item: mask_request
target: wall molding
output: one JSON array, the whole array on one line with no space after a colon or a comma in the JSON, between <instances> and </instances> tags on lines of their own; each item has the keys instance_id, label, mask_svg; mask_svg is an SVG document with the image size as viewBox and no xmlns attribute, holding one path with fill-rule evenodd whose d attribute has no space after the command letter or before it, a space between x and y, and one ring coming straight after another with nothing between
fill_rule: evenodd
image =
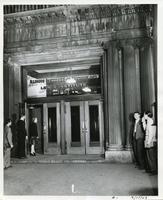
<instances>
[{"instance_id":1,"label":"wall molding","mask_svg":"<svg viewBox=\"0 0 163 200\"><path fill-rule=\"evenodd\" d=\"M18 13L14 14L4 15L4 26L5 44L19 42L27 41L40 40L50 38L57 38L55 39L67 37L70 41L72 37L77 36L77 37L85 35L88 39L97 34L117 32L124 29L146 28L149 29L149 25L151 21L151 17L153 12L153 6L149 5L91 5L79 6L75 5L69 6L64 5L66 6L61 6L48 9L26 12Z\"/></svg>"}]
</instances>

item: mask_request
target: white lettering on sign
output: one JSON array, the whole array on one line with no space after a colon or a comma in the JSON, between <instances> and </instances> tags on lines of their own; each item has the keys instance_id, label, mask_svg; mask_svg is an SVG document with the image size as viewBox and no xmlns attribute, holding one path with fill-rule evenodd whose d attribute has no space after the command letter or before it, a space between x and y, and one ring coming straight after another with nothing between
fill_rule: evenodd
<instances>
[{"instance_id":1,"label":"white lettering on sign","mask_svg":"<svg viewBox=\"0 0 163 200\"><path fill-rule=\"evenodd\" d=\"M46 97L47 96L47 92L46 79L36 79L32 77L28 76L27 77L27 97L30 98Z\"/></svg>"}]
</instances>

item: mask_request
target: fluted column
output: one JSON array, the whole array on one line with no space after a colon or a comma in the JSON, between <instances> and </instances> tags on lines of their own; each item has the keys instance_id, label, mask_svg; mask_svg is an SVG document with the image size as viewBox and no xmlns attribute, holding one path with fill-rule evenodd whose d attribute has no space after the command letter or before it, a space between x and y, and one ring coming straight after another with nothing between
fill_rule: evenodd
<instances>
[{"instance_id":1,"label":"fluted column","mask_svg":"<svg viewBox=\"0 0 163 200\"><path fill-rule=\"evenodd\" d=\"M14 66L14 106L13 104L14 109L14 113L17 113L18 116L19 112L19 102L22 102L22 98L21 93L22 95L21 90L21 66L19 66L19 65L15 63Z\"/></svg>"},{"instance_id":2,"label":"fluted column","mask_svg":"<svg viewBox=\"0 0 163 200\"><path fill-rule=\"evenodd\" d=\"M62 100L60 104L61 106L61 127L60 125L61 129L61 150L62 154L65 154L66 153L65 144L65 122L64 124L65 118L65 114L64 116L65 108L65 102Z\"/></svg>"},{"instance_id":3,"label":"fluted column","mask_svg":"<svg viewBox=\"0 0 163 200\"><path fill-rule=\"evenodd\" d=\"M121 124L121 133L123 148L126 142L125 128L124 115L125 115L124 110L124 71L123 56L123 48L121 47L118 48L118 52L119 68L119 78L120 94L120 108Z\"/></svg>"},{"instance_id":4,"label":"fluted column","mask_svg":"<svg viewBox=\"0 0 163 200\"><path fill-rule=\"evenodd\" d=\"M141 112L141 99L140 84L140 51L139 47L135 47L135 53L134 51L135 55L135 61L136 77L136 91L137 103L136 107L137 105L137 111Z\"/></svg>"},{"instance_id":5,"label":"fluted column","mask_svg":"<svg viewBox=\"0 0 163 200\"><path fill-rule=\"evenodd\" d=\"M10 57L8 57L6 62L4 62L4 93L5 111L5 117L11 117L14 113L18 115L19 115L19 103L22 103L21 92L21 68L18 63L13 62L12 58ZM8 107L7 105L8 103Z\"/></svg>"},{"instance_id":6,"label":"fluted column","mask_svg":"<svg viewBox=\"0 0 163 200\"><path fill-rule=\"evenodd\" d=\"M6 59L4 56L3 71L3 81L4 79L3 84L4 92L3 90L4 100L3 98L4 102L4 119L5 121L8 117L9 119L9 69L8 60L8 56Z\"/></svg>"},{"instance_id":7,"label":"fluted column","mask_svg":"<svg viewBox=\"0 0 163 200\"><path fill-rule=\"evenodd\" d=\"M9 71L9 117L11 117L11 116L14 112L14 105L13 107L14 103L14 69L13 65L9 63L8 67Z\"/></svg>"},{"instance_id":8,"label":"fluted column","mask_svg":"<svg viewBox=\"0 0 163 200\"><path fill-rule=\"evenodd\" d=\"M128 105L128 101L130 101L130 110L125 110L127 111L126 114L128 114L128 113L132 116L128 117L130 118L126 117L126 121L128 118L128 121L126 129L126 150L130 150L132 147L131 143L132 139L132 130L133 132L132 126L133 122L132 120L134 111L135 113L136 111L141 113L141 100L140 83L140 50L138 45L134 43L132 44L131 42L130 48L133 49L133 56L134 54L133 61L132 74L129 75L128 78L125 79L126 83L126 96L127 94L127 90L128 90L127 86L129 83L132 87L132 95L134 98L135 99L130 98L129 97L125 104L126 106ZM126 56L126 63L127 61L127 54Z\"/></svg>"},{"instance_id":9,"label":"fluted column","mask_svg":"<svg viewBox=\"0 0 163 200\"><path fill-rule=\"evenodd\" d=\"M109 131L108 116L108 74L107 70L108 72L107 57L107 51L105 48L103 56L103 82L102 87L103 87L104 103L104 129L105 141L104 139L105 143L105 148L107 149L109 145Z\"/></svg>"},{"instance_id":10,"label":"fluted column","mask_svg":"<svg viewBox=\"0 0 163 200\"><path fill-rule=\"evenodd\" d=\"M153 50L153 42L152 40L148 40L144 42L142 40L142 45L140 51L140 55L141 67L140 71L141 77L140 75L141 83L141 93L142 109L143 113L145 111L152 111L152 106L156 101L155 81L154 74L154 69Z\"/></svg>"},{"instance_id":11,"label":"fluted column","mask_svg":"<svg viewBox=\"0 0 163 200\"><path fill-rule=\"evenodd\" d=\"M108 150L122 150L123 148L122 141L122 137L121 118L121 97L120 78L120 71L118 57L118 51L116 47L116 43L114 42L112 42L108 47L108 52L107 56L108 60L108 71L107 76L108 74L108 103L109 117L108 115L109 123L109 146Z\"/></svg>"}]
</instances>

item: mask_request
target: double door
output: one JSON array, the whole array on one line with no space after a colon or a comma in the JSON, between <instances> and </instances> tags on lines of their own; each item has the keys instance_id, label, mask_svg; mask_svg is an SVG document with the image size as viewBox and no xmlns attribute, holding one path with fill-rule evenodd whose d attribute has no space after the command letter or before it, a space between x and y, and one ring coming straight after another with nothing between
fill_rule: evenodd
<instances>
[{"instance_id":1,"label":"double door","mask_svg":"<svg viewBox=\"0 0 163 200\"><path fill-rule=\"evenodd\" d=\"M43 105L44 126L44 153L51 154L61 154L63 151L66 154L103 154L104 152L103 124L103 116L102 101L75 101L77 102L52 103Z\"/></svg>"}]
</instances>

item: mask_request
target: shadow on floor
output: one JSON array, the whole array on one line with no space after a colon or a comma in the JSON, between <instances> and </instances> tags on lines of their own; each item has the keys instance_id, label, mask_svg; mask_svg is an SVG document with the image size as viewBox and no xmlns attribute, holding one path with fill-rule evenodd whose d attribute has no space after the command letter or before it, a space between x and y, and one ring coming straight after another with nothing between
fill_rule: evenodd
<instances>
[{"instance_id":1,"label":"shadow on floor","mask_svg":"<svg viewBox=\"0 0 163 200\"><path fill-rule=\"evenodd\" d=\"M142 188L142 189L131 191L130 191L129 195L135 195L133 196L137 195L140 196L140 195L144 196L142 195L147 196L158 196L158 188L152 188L154 189L150 188Z\"/></svg>"}]
</instances>

